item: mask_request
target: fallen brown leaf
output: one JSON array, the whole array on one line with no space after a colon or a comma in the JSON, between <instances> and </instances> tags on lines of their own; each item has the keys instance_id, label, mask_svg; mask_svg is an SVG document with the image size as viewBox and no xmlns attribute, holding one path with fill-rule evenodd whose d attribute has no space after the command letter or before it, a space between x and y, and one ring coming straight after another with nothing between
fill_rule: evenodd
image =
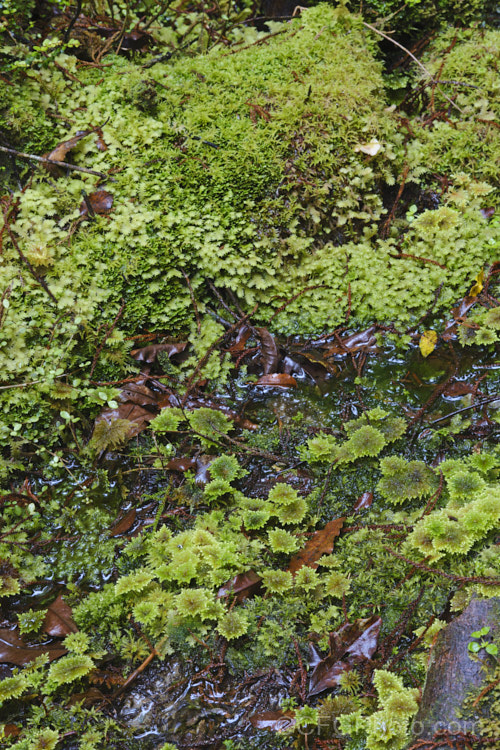
<instances>
[{"instance_id":1,"label":"fallen brown leaf","mask_svg":"<svg viewBox=\"0 0 500 750\"><path fill-rule=\"evenodd\" d=\"M115 523L110 530L110 537L116 537L126 532L134 525L136 518L136 508L131 508L119 519Z\"/></svg>"},{"instance_id":2,"label":"fallen brown leaf","mask_svg":"<svg viewBox=\"0 0 500 750\"><path fill-rule=\"evenodd\" d=\"M266 328L255 328L260 339L262 348L261 361L263 368L263 374L266 375L277 371L279 360L279 351L278 346L274 337Z\"/></svg>"},{"instance_id":3,"label":"fallen brown leaf","mask_svg":"<svg viewBox=\"0 0 500 750\"><path fill-rule=\"evenodd\" d=\"M131 355L138 361L142 361L148 363L152 363L156 360L159 353L162 352L166 352L169 357L184 351L188 344L187 342L179 342L175 343L169 343L149 345L138 349L132 350Z\"/></svg>"},{"instance_id":4,"label":"fallen brown leaf","mask_svg":"<svg viewBox=\"0 0 500 750\"><path fill-rule=\"evenodd\" d=\"M338 685L340 677L343 673L349 671L358 664L369 659L375 653L378 643L378 637L382 621L380 617L373 615L372 617L345 624L337 631L330 634L330 651L326 657L322 657L315 645L310 644L309 648L310 652L309 665L312 669L310 676L308 697L312 696Z\"/></svg>"},{"instance_id":5,"label":"fallen brown leaf","mask_svg":"<svg viewBox=\"0 0 500 750\"><path fill-rule=\"evenodd\" d=\"M354 353L360 351L367 353L375 353L378 349L375 336L376 326L371 326L370 328L350 335L341 339L339 343L331 345L325 353L325 357L329 357L337 355L344 355L348 353Z\"/></svg>"},{"instance_id":6,"label":"fallen brown leaf","mask_svg":"<svg viewBox=\"0 0 500 750\"><path fill-rule=\"evenodd\" d=\"M271 373L263 376L256 381L255 385L272 387L291 388L297 387L297 381L293 376L285 373Z\"/></svg>"},{"instance_id":7,"label":"fallen brown leaf","mask_svg":"<svg viewBox=\"0 0 500 750\"><path fill-rule=\"evenodd\" d=\"M72 609L64 600L62 594L59 594L55 600L48 608L43 625L43 632L54 637L64 637L71 633L77 632L78 628L72 618Z\"/></svg>"},{"instance_id":8,"label":"fallen brown leaf","mask_svg":"<svg viewBox=\"0 0 500 750\"><path fill-rule=\"evenodd\" d=\"M0 663L6 663L13 664L17 666L24 666L43 654L48 654L49 661L54 660L66 654L67 650L59 644L48 644L44 646L28 646L20 636L18 630L11 630L3 628L0 631Z\"/></svg>"},{"instance_id":9,"label":"fallen brown leaf","mask_svg":"<svg viewBox=\"0 0 500 750\"><path fill-rule=\"evenodd\" d=\"M236 575L229 581L220 588L217 594L217 598L221 598L231 594L235 595L236 600L238 603L255 593L260 589L262 579L252 570L245 573Z\"/></svg>"},{"instance_id":10,"label":"fallen brown leaf","mask_svg":"<svg viewBox=\"0 0 500 750\"><path fill-rule=\"evenodd\" d=\"M281 710L274 711L269 711L255 714L248 719L254 728L262 730L282 731L295 725L296 721L293 712L289 710L285 712Z\"/></svg>"},{"instance_id":11,"label":"fallen brown leaf","mask_svg":"<svg viewBox=\"0 0 500 750\"><path fill-rule=\"evenodd\" d=\"M80 215L85 216L89 215L88 202L94 214L105 215L111 211L113 205L114 199L112 194L104 190L98 190L88 195L87 200L83 200L80 206Z\"/></svg>"},{"instance_id":12,"label":"fallen brown leaf","mask_svg":"<svg viewBox=\"0 0 500 750\"><path fill-rule=\"evenodd\" d=\"M318 567L318 561L321 556L332 552L335 540L339 535L343 525L345 518L342 517L328 522L323 529L317 530L307 542L303 549L291 558L288 570L294 574L305 565L314 569Z\"/></svg>"},{"instance_id":13,"label":"fallen brown leaf","mask_svg":"<svg viewBox=\"0 0 500 750\"><path fill-rule=\"evenodd\" d=\"M91 130L79 131L73 137L59 143L50 153L44 154L44 158L45 158L55 161L66 161L66 156L82 139L92 133L94 129L89 129ZM48 163L44 165L52 176L56 177L62 174L62 169L56 165Z\"/></svg>"},{"instance_id":14,"label":"fallen brown leaf","mask_svg":"<svg viewBox=\"0 0 500 750\"><path fill-rule=\"evenodd\" d=\"M353 512L357 512L363 509L368 508L372 505L373 499L373 492L364 492L357 500L353 508Z\"/></svg>"}]
</instances>

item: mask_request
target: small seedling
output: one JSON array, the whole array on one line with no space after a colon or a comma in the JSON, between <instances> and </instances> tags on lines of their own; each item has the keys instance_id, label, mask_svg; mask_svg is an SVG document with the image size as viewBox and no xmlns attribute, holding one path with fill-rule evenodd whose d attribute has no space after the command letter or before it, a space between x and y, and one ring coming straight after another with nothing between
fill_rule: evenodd
<instances>
[{"instance_id":1,"label":"small seedling","mask_svg":"<svg viewBox=\"0 0 500 750\"><path fill-rule=\"evenodd\" d=\"M484 636L488 635L490 631L489 627L485 626L479 630L471 633L471 636L480 640L470 641L468 645L468 650L473 653L478 653L483 647L489 655L496 656L498 653L498 647L493 643L484 639Z\"/></svg>"}]
</instances>

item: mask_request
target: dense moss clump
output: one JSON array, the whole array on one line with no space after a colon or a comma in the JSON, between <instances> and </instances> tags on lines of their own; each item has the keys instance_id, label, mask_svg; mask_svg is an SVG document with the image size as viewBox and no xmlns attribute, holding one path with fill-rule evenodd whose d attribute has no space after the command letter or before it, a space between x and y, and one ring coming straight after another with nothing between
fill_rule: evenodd
<instances>
[{"instance_id":1,"label":"dense moss clump","mask_svg":"<svg viewBox=\"0 0 500 750\"><path fill-rule=\"evenodd\" d=\"M108 54L103 69L84 65L66 51L55 58L56 65L34 65L0 85L6 105L2 121L18 144L27 136L32 150L45 149L83 129L67 159L111 177L105 180L78 171L48 175L42 167L22 190L6 200L1 269L3 284L0 380L31 383L28 401L23 390L1 392L4 412L17 408L18 420L6 420L0 439L18 441L23 421L35 442L53 418L48 403L67 411L72 402L101 405L114 396L88 385L85 375L107 328L118 318L98 354L97 373L107 380L127 372L130 343L126 337L144 326L176 333L193 325L193 305L186 276L202 313L209 299L207 280L236 294L245 310L260 304L256 317L263 320L299 291L306 290L273 320L277 330L308 333L343 323L349 308L351 322L375 320L403 324L424 314L440 288L438 306L449 306L499 250L494 228L479 212L485 200L491 203L497 158L493 120L497 115L498 93L495 81L498 31L483 32L478 45L469 31L460 32L450 52L449 36L439 37L429 54L429 67L444 79L473 81L481 90L458 86L455 109L430 125L415 115L409 138L385 96L381 64L377 58L377 37L344 8L320 5L277 27L269 39L257 34L257 44L229 49L215 45L209 53L141 69L134 61ZM386 217L384 194L408 165L408 179L426 184L445 174L449 187L439 208L393 221L385 240L377 233ZM83 190L91 196L99 188L112 194L112 207L92 218L81 207ZM201 356L212 341L220 324L205 321L198 337L191 335L195 354ZM38 148L24 119L27 111L44 120ZM213 379L226 377L228 362L210 358ZM434 111L444 103L445 82L434 89ZM144 107L144 86L155 92L154 107ZM495 320L486 319L489 340L496 336ZM44 408L30 408L37 399L45 402Z\"/></svg>"}]
</instances>

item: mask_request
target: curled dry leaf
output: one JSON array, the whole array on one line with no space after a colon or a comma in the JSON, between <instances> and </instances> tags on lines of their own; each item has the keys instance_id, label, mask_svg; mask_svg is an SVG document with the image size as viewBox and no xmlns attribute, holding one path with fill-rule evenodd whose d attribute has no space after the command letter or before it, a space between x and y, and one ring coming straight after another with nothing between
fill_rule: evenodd
<instances>
[{"instance_id":1,"label":"curled dry leaf","mask_svg":"<svg viewBox=\"0 0 500 750\"><path fill-rule=\"evenodd\" d=\"M347 623L334 633L330 633L330 651L326 657L322 657L317 648L311 643L309 647L310 651L309 665L312 669L310 676L308 697L313 696L327 689L337 686L341 675L345 672L349 671L358 664L371 658L375 652L378 644L378 637L382 621L380 617L374 615L369 618L357 620L353 623Z\"/></svg>"},{"instance_id":2,"label":"curled dry leaf","mask_svg":"<svg viewBox=\"0 0 500 750\"><path fill-rule=\"evenodd\" d=\"M44 154L44 157L53 161L65 161L68 154L82 139L92 133L94 129L89 129L91 130L79 131L70 139L61 142L49 153ZM56 165L48 163L44 165L52 176L56 177L62 174L61 168Z\"/></svg>"},{"instance_id":3,"label":"curled dry leaf","mask_svg":"<svg viewBox=\"0 0 500 750\"><path fill-rule=\"evenodd\" d=\"M292 375L284 373L270 373L272 374L265 375L258 379L255 384L261 386L287 388L293 388L297 387L297 381Z\"/></svg>"},{"instance_id":4,"label":"curled dry leaf","mask_svg":"<svg viewBox=\"0 0 500 750\"><path fill-rule=\"evenodd\" d=\"M233 344L229 347L228 351L233 354L237 354L245 349L246 344L252 333L252 331L250 327L246 325L242 325L238 331Z\"/></svg>"},{"instance_id":5,"label":"curled dry leaf","mask_svg":"<svg viewBox=\"0 0 500 750\"><path fill-rule=\"evenodd\" d=\"M47 654L50 662L66 654L67 650L59 644L52 644L32 646L27 645L21 637L17 629L13 630L2 628L0 631L0 663L8 663L17 666L24 666L43 654Z\"/></svg>"},{"instance_id":6,"label":"curled dry leaf","mask_svg":"<svg viewBox=\"0 0 500 750\"><path fill-rule=\"evenodd\" d=\"M302 550L292 557L288 568L292 574L296 573L299 569L306 566L313 568L317 568L319 558L332 552L335 540L339 535L345 520L343 517L328 522L323 529L316 531L308 541Z\"/></svg>"}]
</instances>

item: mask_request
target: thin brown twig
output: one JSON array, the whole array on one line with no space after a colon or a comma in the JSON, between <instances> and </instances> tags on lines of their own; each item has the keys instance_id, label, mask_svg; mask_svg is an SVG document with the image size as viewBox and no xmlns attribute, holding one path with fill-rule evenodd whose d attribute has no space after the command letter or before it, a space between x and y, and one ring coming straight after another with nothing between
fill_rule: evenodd
<instances>
[{"instance_id":1,"label":"thin brown twig","mask_svg":"<svg viewBox=\"0 0 500 750\"><path fill-rule=\"evenodd\" d=\"M96 367L98 359L107 340L114 329L120 318L124 310L126 305L126 301L123 301L119 310L115 318L111 324L108 328L100 344L97 349L93 359L91 369L89 375L90 379L91 378Z\"/></svg>"},{"instance_id":2,"label":"thin brown twig","mask_svg":"<svg viewBox=\"0 0 500 750\"><path fill-rule=\"evenodd\" d=\"M193 289L190 280L188 276L182 268L181 271L186 281L189 291L194 311L197 326L197 330L199 335L201 334L201 326L199 313Z\"/></svg>"},{"instance_id":3,"label":"thin brown twig","mask_svg":"<svg viewBox=\"0 0 500 750\"><path fill-rule=\"evenodd\" d=\"M107 174L87 168L74 165L67 162L52 159L22 152L2 146L0 146L0 151L6 153L28 160L36 161L43 164L51 164L73 170L95 175L105 179L109 179L113 181Z\"/></svg>"},{"instance_id":4,"label":"thin brown twig","mask_svg":"<svg viewBox=\"0 0 500 750\"><path fill-rule=\"evenodd\" d=\"M6 222L6 229L11 241L21 260L26 266L35 280L45 291L54 303L58 302L56 298L49 288L43 277L39 276L36 272L33 266L21 250L16 238L11 229L10 225Z\"/></svg>"},{"instance_id":5,"label":"thin brown twig","mask_svg":"<svg viewBox=\"0 0 500 750\"><path fill-rule=\"evenodd\" d=\"M432 83L437 87L438 83L430 72L417 57L402 45L391 37L370 24L362 22L364 26L393 44L405 52L423 71ZM463 114L463 110L449 97L439 88L441 94L452 106Z\"/></svg>"},{"instance_id":6,"label":"thin brown twig","mask_svg":"<svg viewBox=\"0 0 500 750\"><path fill-rule=\"evenodd\" d=\"M480 583L484 585L500 585L500 578L475 576L461 576L450 574L438 569L433 568L421 562L416 562L393 550L388 547L384 546L383 549L393 556L401 560L414 567L439 576L444 577L450 580L462 583Z\"/></svg>"},{"instance_id":7,"label":"thin brown twig","mask_svg":"<svg viewBox=\"0 0 500 750\"><path fill-rule=\"evenodd\" d=\"M247 314L233 324L230 329L219 336L199 361L195 369L189 379L187 384L185 393L182 400L181 405L184 406L192 389L194 383L201 370L207 362L217 345L228 335L235 332L245 321L254 315L258 308L258 302L251 312Z\"/></svg>"}]
</instances>

